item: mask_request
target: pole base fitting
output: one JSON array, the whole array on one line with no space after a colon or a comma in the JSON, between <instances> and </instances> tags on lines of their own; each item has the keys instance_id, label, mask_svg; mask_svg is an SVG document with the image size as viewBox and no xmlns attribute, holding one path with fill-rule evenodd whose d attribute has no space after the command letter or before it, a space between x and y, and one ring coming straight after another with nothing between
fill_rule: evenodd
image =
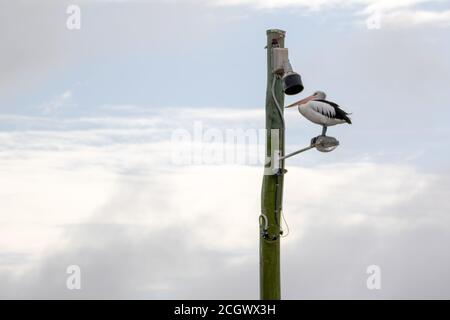
<instances>
[{"instance_id":1,"label":"pole base fitting","mask_svg":"<svg viewBox=\"0 0 450 320\"><path fill-rule=\"evenodd\" d=\"M280 176L281 176L287 173L289 171L285 169L282 169L280 168L275 175Z\"/></svg>"},{"instance_id":2,"label":"pole base fitting","mask_svg":"<svg viewBox=\"0 0 450 320\"><path fill-rule=\"evenodd\" d=\"M262 238L267 241L274 241L278 240L279 237L276 235L271 236L267 231L263 231L261 234Z\"/></svg>"}]
</instances>

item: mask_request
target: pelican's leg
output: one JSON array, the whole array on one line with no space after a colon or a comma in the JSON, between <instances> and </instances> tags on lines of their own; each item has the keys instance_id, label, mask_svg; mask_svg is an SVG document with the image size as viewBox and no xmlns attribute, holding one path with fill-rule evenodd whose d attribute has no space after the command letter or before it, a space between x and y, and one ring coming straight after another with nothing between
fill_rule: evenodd
<instances>
[{"instance_id":1,"label":"pelican's leg","mask_svg":"<svg viewBox=\"0 0 450 320\"><path fill-rule=\"evenodd\" d=\"M322 136L326 136L327 128L327 126L323 126L322 132Z\"/></svg>"}]
</instances>

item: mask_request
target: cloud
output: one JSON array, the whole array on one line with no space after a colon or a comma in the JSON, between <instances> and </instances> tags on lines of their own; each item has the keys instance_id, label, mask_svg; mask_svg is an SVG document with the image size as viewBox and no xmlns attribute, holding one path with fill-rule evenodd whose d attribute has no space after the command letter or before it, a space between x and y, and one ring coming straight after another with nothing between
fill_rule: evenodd
<instances>
[{"instance_id":1,"label":"cloud","mask_svg":"<svg viewBox=\"0 0 450 320\"><path fill-rule=\"evenodd\" d=\"M384 21L391 25L407 26L408 25L439 25L445 27L450 26L450 10L438 12L418 10L417 11L407 10L401 10L397 11L394 11L385 15L381 17Z\"/></svg>"},{"instance_id":2,"label":"cloud","mask_svg":"<svg viewBox=\"0 0 450 320\"><path fill-rule=\"evenodd\" d=\"M314 11L322 11L332 9L347 9L358 10L366 14L371 14L375 12L391 12L395 10L404 9L415 8L421 5L428 4L442 4L446 0L317 0L313 1L305 0L172 0L172 3L179 4L197 4L229 7L238 6L245 6L260 9L302 8ZM157 3L162 0L96 0L100 2L126 2Z\"/></svg>"},{"instance_id":3,"label":"cloud","mask_svg":"<svg viewBox=\"0 0 450 320\"><path fill-rule=\"evenodd\" d=\"M51 101L45 102L37 108L44 114L55 113L53 112L61 111L60 109L65 107L69 105L73 106L73 103L70 102L73 94L71 90L67 90L65 91L54 98Z\"/></svg>"},{"instance_id":4,"label":"cloud","mask_svg":"<svg viewBox=\"0 0 450 320\"><path fill-rule=\"evenodd\" d=\"M1 137L0 168L3 183L0 192L1 251L0 264L0 297L5 298L194 298L258 298L258 221L262 172L261 167L238 165L175 165L170 162L171 144L164 138L151 140L147 130L158 128L158 123L149 121L134 129L133 139L125 142L117 137L128 135L133 125L128 118L126 125L105 119L90 122L95 128L99 123L113 131L66 128L62 131L4 132ZM283 239L283 298L449 298L448 288L450 260L445 246L450 239L447 193L450 183L449 176L422 172L414 166L365 162L348 162L339 164L304 166L290 165L285 184L284 212L291 231L289 237ZM367 265L381 266L383 290L377 292L369 291L365 286ZM82 291L70 291L65 288L67 265L80 265L82 272ZM22 143L16 141L22 135Z\"/></svg>"},{"instance_id":5,"label":"cloud","mask_svg":"<svg viewBox=\"0 0 450 320\"><path fill-rule=\"evenodd\" d=\"M422 24L433 24L445 27L449 26L450 20L449 10L434 11L430 10L420 9L421 5L436 5L444 2L440 0L341 0L333 0L331 1L325 0L314 1L292 0L217 0L211 3L221 6L247 6L262 10L267 9L302 8L307 9L310 13L341 9L344 11L349 10L354 12L356 16L363 15L367 18L375 16L380 19L388 26L416 26Z\"/></svg>"},{"instance_id":6,"label":"cloud","mask_svg":"<svg viewBox=\"0 0 450 320\"><path fill-rule=\"evenodd\" d=\"M387 12L399 9L405 9L412 8L416 7L421 4L440 3L443 1L441 0L396 0L392 1L386 0L371 0L367 1L357 1L361 3L365 3L365 7L364 12L368 13L381 12Z\"/></svg>"},{"instance_id":7,"label":"cloud","mask_svg":"<svg viewBox=\"0 0 450 320\"><path fill-rule=\"evenodd\" d=\"M330 0L320 0L316 1L298 0L213 0L213 3L226 6L243 5L247 5L262 8L273 8L296 7L300 7L318 10L340 7L346 8L347 7L356 7L361 6L368 12L392 10L402 8L414 7L420 4L429 3L439 3L443 0Z\"/></svg>"},{"instance_id":8,"label":"cloud","mask_svg":"<svg viewBox=\"0 0 450 320\"><path fill-rule=\"evenodd\" d=\"M165 2L158 1L135 3L118 2L114 3L100 3L92 1L75 1L81 6L81 30L71 31L66 28L66 19L70 16L65 12L68 6L74 4L72 0L57 1L53 0L35 1L25 0L11 2L4 1L0 2L0 47L2 51L0 85L9 89L9 94L16 94L24 90L34 89L58 72L67 72L87 60L101 61L112 53L125 55L130 52L150 50L154 54L172 48L187 48L206 36L214 33L216 27L210 23L208 28L201 28L208 20L204 9L181 2L176 8ZM153 41L142 41L146 38Z\"/></svg>"}]
</instances>

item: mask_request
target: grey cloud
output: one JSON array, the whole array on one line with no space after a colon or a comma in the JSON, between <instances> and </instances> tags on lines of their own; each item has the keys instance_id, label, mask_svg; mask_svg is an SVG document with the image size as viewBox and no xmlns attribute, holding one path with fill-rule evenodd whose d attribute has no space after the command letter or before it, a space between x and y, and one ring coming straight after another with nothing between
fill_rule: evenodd
<instances>
[{"instance_id":1,"label":"grey cloud","mask_svg":"<svg viewBox=\"0 0 450 320\"><path fill-rule=\"evenodd\" d=\"M0 84L3 88L12 89L11 84L16 81L20 81L19 85L24 88L34 76L33 73L45 70L45 66L51 66L55 67L62 63L65 58L64 35L59 24L64 23L64 16L58 19L58 11L62 10L63 6L57 5L49 6L44 3L37 5L36 2L26 1L1 1L0 6L0 48L2 52L2 58L0 61L0 67L1 73Z\"/></svg>"},{"instance_id":2,"label":"grey cloud","mask_svg":"<svg viewBox=\"0 0 450 320\"><path fill-rule=\"evenodd\" d=\"M53 298L76 299L84 298L191 299L258 299L258 271L257 212L237 212L237 215L253 214L255 224L240 228L244 232L254 232L254 241L249 248L237 246L233 249L212 248L197 237L205 221L201 215L185 225L172 205L171 199L177 196L170 184L154 173L150 181L128 180L120 182L110 201L94 215L90 221L79 225L65 226L62 241L67 244L63 248L49 251L35 268L20 277L8 277L7 273L0 276L1 288L0 294L4 298ZM291 227L291 236L283 240L282 263L283 295L284 299L348 299L352 298L365 299L446 299L450 298L449 281L450 258L447 248L450 238L450 225L447 213L450 209L450 204L444 196L450 184L447 178L436 178L423 185L419 193L411 192L414 188L403 187L398 191L406 193L404 200L385 205L366 203L362 197L357 201L343 201L341 206L323 205L321 199L292 198L288 193L285 211ZM69 291L65 286L67 265L78 264L82 271L82 291ZM374 264L380 266L382 271L382 290L369 291L366 287L366 267ZM329 199L331 203L342 197L358 197L352 190L360 188L365 184L379 184L376 180L365 179L346 188L346 180ZM167 214L171 223L157 228L138 223L138 216L150 215L157 225ZM315 183L292 172L288 179L303 179L314 189L318 184L326 191L331 187L324 181ZM348 214L361 214L366 218L362 222L341 223ZM379 193L377 202L391 195L382 192L383 182L372 191ZM136 219L136 224L112 222L124 217ZM222 215L221 209L217 207L210 209L210 215ZM230 231L217 229L216 237L226 234ZM378 206L373 210L367 210L372 204ZM389 186L386 192L396 189ZM239 203L249 199L239 199Z\"/></svg>"},{"instance_id":3,"label":"grey cloud","mask_svg":"<svg viewBox=\"0 0 450 320\"><path fill-rule=\"evenodd\" d=\"M209 18L214 9L200 8L181 3L139 2L124 3L120 2L70 1L45 0L37 2L29 0L1 1L0 6L0 48L2 52L0 84L5 90L4 94L14 95L36 86L51 73L60 71L75 65L86 59L104 58L112 52L119 53L135 52L139 50L150 50L155 53L165 50L185 50L206 36L214 33L215 25L210 25L209 29L201 27ZM66 29L67 7L73 3L81 7L81 30L71 31Z\"/></svg>"}]
</instances>

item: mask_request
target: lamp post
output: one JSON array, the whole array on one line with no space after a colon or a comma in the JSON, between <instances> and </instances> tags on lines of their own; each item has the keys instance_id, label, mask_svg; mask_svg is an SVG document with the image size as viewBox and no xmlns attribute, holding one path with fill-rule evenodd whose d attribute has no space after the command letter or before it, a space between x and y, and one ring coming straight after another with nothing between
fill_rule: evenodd
<instances>
[{"instance_id":1,"label":"lamp post","mask_svg":"<svg viewBox=\"0 0 450 320\"><path fill-rule=\"evenodd\" d=\"M288 50L284 48L286 32L276 29L267 30L267 78L266 103L266 158L261 197L261 214L259 219L260 229L260 296L261 300L281 300L280 269L280 238L282 234L281 224L284 174L285 174L284 163L285 159L314 148L322 152L330 152L338 146L339 142L334 138L322 135L312 139L309 146L285 156L285 126L283 110L284 102L284 94L291 95L297 94L303 90L303 86L300 75L294 72L288 58Z\"/></svg>"},{"instance_id":2,"label":"lamp post","mask_svg":"<svg viewBox=\"0 0 450 320\"><path fill-rule=\"evenodd\" d=\"M260 298L263 300L277 300L281 299L280 276L280 222L279 222L282 198L283 179L283 175L275 175L271 173L271 163L265 163L265 172L262 185L260 225ZM274 150L278 149L284 154L284 134L283 130L284 126L282 117L278 115L275 97L279 104L284 105L284 97L281 82L273 72L273 49L278 48L284 48L284 44L285 32L281 30L267 30L267 82L268 80L266 95L266 157L269 159L273 158ZM272 142L279 145L272 146Z\"/></svg>"}]
</instances>

